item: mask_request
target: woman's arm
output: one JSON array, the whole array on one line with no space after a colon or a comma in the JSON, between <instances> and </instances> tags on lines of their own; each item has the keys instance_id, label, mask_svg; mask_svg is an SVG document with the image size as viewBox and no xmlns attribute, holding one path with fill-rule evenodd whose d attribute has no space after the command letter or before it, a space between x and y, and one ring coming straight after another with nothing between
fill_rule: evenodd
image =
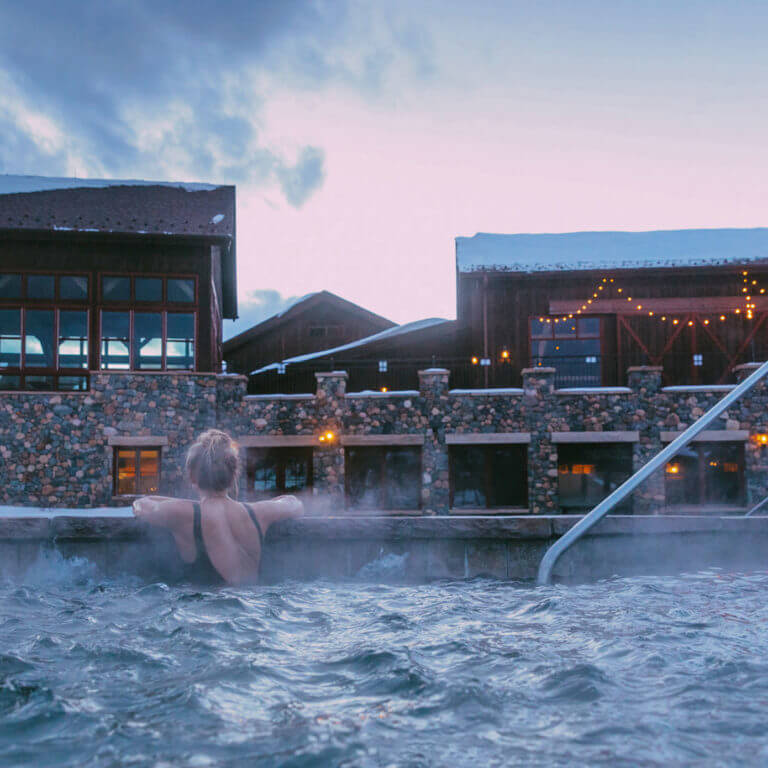
<instances>
[{"instance_id":1,"label":"woman's arm","mask_svg":"<svg viewBox=\"0 0 768 768\"><path fill-rule=\"evenodd\" d=\"M175 528L179 518L179 512L188 502L167 497L153 496L147 496L133 501L133 511L135 516L146 521L150 524L171 529Z\"/></svg>"},{"instance_id":2,"label":"woman's arm","mask_svg":"<svg viewBox=\"0 0 768 768\"><path fill-rule=\"evenodd\" d=\"M278 497L274 499L252 503L251 505L258 518L263 530L265 536L270 524L286 519L291 519L301 517L304 512L304 506L302 502L294 496L288 495Z\"/></svg>"}]
</instances>

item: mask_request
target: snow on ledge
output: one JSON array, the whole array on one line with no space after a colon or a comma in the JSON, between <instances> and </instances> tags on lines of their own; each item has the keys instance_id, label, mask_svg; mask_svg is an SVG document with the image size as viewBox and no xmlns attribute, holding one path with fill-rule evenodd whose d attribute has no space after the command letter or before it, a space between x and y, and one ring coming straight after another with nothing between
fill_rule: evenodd
<instances>
[{"instance_id":1,"label":"snow on ledge","mask_svg":"<svg viewBox=\"0 0 768 768\"><path fill-rule=\"evenodd\" d=\"M409 390L391 391L383 392L375 390L365 390L357 392L349 392L345 394L345 398L358 398L362 397L367 398L373 398L377 397L381 398L394 397L418 397L420 393L416 390Z\"/></svg>"},{"instance_id":2,"label":"snow on ledge","mask_svg":"<svg viewBox=\"0 0 768 768\"><path fill-rule=\"evenodd\" d=\"M564 388L556 390L556 394L568 395L575 394L630 394L633 390L628 387L610 387L606 386L604 387L598 386L596 387L584 387Z\"/></svg>"},{"instance_id":3,"label":"snow on ledge","mask_svg":"<svg viewBox=\"0 0 768 768\"><path fill-rule=\"evenodd\" d=\"M728 392L735 388L736 385L732 384L723 384L721 385L715 384L709 385L678 385L662 387L661 392L676 392L680 393L691 392Z\"/></svg>"},{"instance_id":4,"label":"snow on ledge","mask_svg":"<svg viewBox=\"0 0 768 768\"><path fill-rule=\"evenodd\" d=\"M274 394L253 394L244 396L246 400L270 400L275 399L298 400L310 400L315 398L314 394L309 393L289 394L276 393Z\"/></svg>"},{"instance_id":5,"label":"snow on ledge","mask_svg":"<svg viewBox=\"0 0 768 768\"><path fill-rule=\"evenodd\" d=\"M132 507L106 507L82 508L34 507L0 506L0 518L43 518L66 517L95 518L134 518Z\"/></svg>"},{"instance_id":6,"label":"snow on ledge","mask_svg":"<svg viewBox=\"0 0 768 768\"><path fill-rule=\"evenodd\" d=\"M448 394L451 395L463 396L468 395L522 395L525 391L521 388L488 388L486 389L451 389Z\"/></svg>"}]
</instances>

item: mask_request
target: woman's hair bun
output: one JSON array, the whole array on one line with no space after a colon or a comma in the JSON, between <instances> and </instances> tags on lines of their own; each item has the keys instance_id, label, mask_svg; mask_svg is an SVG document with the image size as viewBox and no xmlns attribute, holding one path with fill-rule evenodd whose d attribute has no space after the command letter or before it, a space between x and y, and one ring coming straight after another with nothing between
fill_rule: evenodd
<instances>
[{"instance_id":1,"label":"woman's hair bun","mask_svg":"<svg viewBox=\"0 0 768 768\"><path fill-rule=\"evenodd\" d=\"M189 476L201 490L221 492L236 488L240 467L239 453L237 445L228 434L219 430L211 429L202 433L190 448L187 454L185 467Z\"/></svg>"}]
</instances>

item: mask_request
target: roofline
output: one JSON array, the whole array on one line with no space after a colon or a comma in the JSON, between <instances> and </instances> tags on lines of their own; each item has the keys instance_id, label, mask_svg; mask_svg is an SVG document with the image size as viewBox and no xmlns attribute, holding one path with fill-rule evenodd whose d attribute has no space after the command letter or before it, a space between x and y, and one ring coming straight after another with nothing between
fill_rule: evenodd
<instances>
[{"instance_id":1,"label":"roofline","mask_svg":"<svg viewBox=\"0 0 768 768\"><path fill-rule=\"evenodd\" d=\"M363 314L375 320L390 324L389 328L397 326L396 323L361 306L327 290L323 290L312 293L298 301L284 311L273 314L223 343L223 352L228 353L239 348L249 341L269 331L309 309L316 303L324 299L329 299L346 304Z\"/></svg>"},{"instance_id":2,"label":"roofline","mask_svg":"<svg viewBox=\"0 0 768 768\"><path fill-rule=\"evenodd\" d=\"M679 266L670 265L662 266L656 264L631 266L605 267L591 266L582 268L570 269L533 270L487 267L479 266L475 268L462 270L457 266L457 276L463 276L481 275L485 274L530 277L549 277L566 274L599 275L642 271L643 273L654 272L665 273L672 272L676 273L706 270L711 271L732 271L734 268L768 266L768 257L761 259L713 263L694 264Z\"/></svg>"},{"instance_id":3,"label":"roofline","mask_svg":"<svg viewBox=\"0 0 768 768\"><path fill-rule=\"evenodd\" d=\"M390 328L360 339L354 340L345 344L323 350L274 362L250 372L248 376L259 374L280 364L291 365L300 365L305 362L318 359L337 352L363 347L367 344L374 344L378 341L386 341L392 338L391 335L380 339L381 334L393 329ZM448 323L457 324L457 319L433 318L425 318L419 321L412 321L413 324L431 319L436 321L428 326L410 329L402 335L406 335L420 331L427 331L441 327ZM306 359L296 361L296 357ZM394 328L403 327L395 324Z\"/></svg>"},{"instance_id":4,"label":"roofline","mask_svg":"<svg viewBox=\"0 0 768 768\"><path fill-rule=\"evenodd\" d=\"M117 237L132 239L148 239L203 240L222 242L230 241L235 239L234 235L210 233L177 233L155 232L143 232L116 230L96 230L92 231L80 229L16 228L0 227L0 237L17 237L21 239L34 239L42 236L59 237L78 237L82 239L109 239Z\"/></svg>"}]
</instances>

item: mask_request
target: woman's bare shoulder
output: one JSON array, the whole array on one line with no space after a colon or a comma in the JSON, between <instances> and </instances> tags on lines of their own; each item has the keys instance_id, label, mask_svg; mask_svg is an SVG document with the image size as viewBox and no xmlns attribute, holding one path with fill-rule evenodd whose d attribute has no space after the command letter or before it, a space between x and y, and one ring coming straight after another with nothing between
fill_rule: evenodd
<instances>
[{"instance_id":1,"label":"woman's bare shoulder","mask_svg":"<svg viewBox=\"0 0 768 768\"><path fill-rule=\"evenodd\" d=\"M156 496L147 496L133 501L133 511L136 517L145 520L151 524L172 528L186 521L191 512L194 503L190 500Z\"/></svg>"}]
</instances>

